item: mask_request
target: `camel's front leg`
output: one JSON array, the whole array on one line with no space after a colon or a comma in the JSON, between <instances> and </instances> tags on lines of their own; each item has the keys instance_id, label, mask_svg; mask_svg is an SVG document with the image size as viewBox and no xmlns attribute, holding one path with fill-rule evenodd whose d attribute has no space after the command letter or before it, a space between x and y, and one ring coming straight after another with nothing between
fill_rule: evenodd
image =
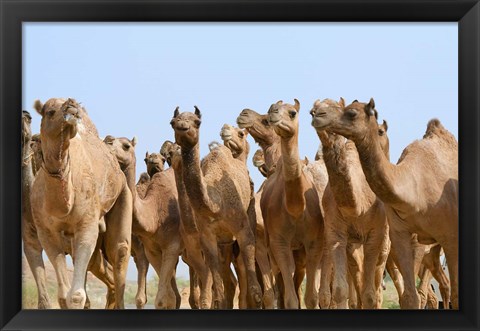
<instances>
[{"instance_id":1,"label":"camel's front leg","mask_svg":"<svg viewBox=\"0 0 480 331\"><path fill-rule=\"evenodd\" d=\"M224 309L233 309L234 305L234 301L237 284L237 280L234 274L231 269L231 265L233 261L233 244L221 244L217 246L219 263L220 265L224 288L225 304Z\"/></svg>"},{"instance_id":2,"label":"camel's front leg","mask_svg":"<svg viewBox=\"0 0 480 331\"><path fill-rule=\"evenodd\" d=\"M381 246L380 254L379 254L375 272L375 285L377 288L377 301L376 308L381 310L383 302L383 290L384 292L383 285L384 287L383 279L384 279L386 263L390 252L391 244L388 233L388 227L385 231Z\"/></svg>"},{"instance_id":3,"label":"camel's front leg","mask_svg":"<svg viewBox=\"0 0 480 331\"><path fill-rule=\"evenodd\" d=\"M403 294L400 298L400 307L403 309L420 309L420 300L415 286L414 255L412 241L412 234L405 228L404 221L398 217L396 213L389 208L387 208L390 231L391 249L395 263L398 266L404 281L404 290Z\"/></svg>"},{"instance_id":4,"label":"camel's front leg","mask_svg":"<svg viewBox=\"0 0 480 331\"><path fill-rule=\"evenodd\" d=\"M233 260L234 264L234 268L238 278L239 292L239 300L238 305L239 309L248 309L248 289L247 272L241 251L238 256Z\"/></svg>"},{"instance_id":5,"label":"camel's front leg","mask_svg":"<svg viewBox=\"0 0 480 331\"><path fill-rule=\"evenodd\" d=\"M392 280L397 291L398 296L400 299L403 294L404 290L403 282L403 278L395 263L393 259L393 254L390 250L386 263L386 269Z\"/></svg>"},{"instance_id":6,"label":"camel's front leg","mask_svg":"<svg viewBox=\"0 0 480 331\"><path fill-rule=\"evenodd\" d=\"M88 224L82 224L78 225L76 231L74 232L73 243L74 267L73 279L72 286L67 296L67 307L73 309L83 309L86 301L86 294L85 287L86 275L89 263L96 246L98 237L98 225L95 221Z\"/></svg>"},{"instance_id":7,"label":"camel's front leg","mask_svg":"<svg viewBox=\"0 0 480 331\"><path fill-rule=\"evenodd\" d=\"M361 295L363 286L363 265L364 259L363 248L360 244L348 243L347 246L347 258L349 273L350 277L348 277L349 287L349 308L354 309L361 309L362 307Z\"/></svg>"},{"instance_id":8,"label":"camel's front leg","mask_svg":"<svg viewBox=\"0 0 480 331\"><path fill-rule=\"evenodd\" d=\"M215 235L205 226L205 229L201 229L202 234L201 239L202 250L204 253L206 263L212 275L213 281L213 290L212 309L225 309L225 296L223 280L220 270L219 256L217 242ZM209 290L207 287L207 291Z\"/></svg>"},{"instance_id":9,"label":"camel's front leg","mask_svg":"<svg viewBox=\"0 0 480 331\"><path fill-rule=\"evenodd\" d=\"M259 240L257 233L256 250L255 249L256 256L256 260L261 274L263 285L263 305L265 309L273 309L274 307L275 294L273 288L273 282L272 271L268 257L267 249L263 240Z\"/></svg>"},{"instance_id":10,"label":"camel's front leg","mask_svg":"<svg viewBox=\"0 0 480 331\"><path fill-rule=\"evenodd\" d=\"M286 239L279 237L275 237L272 233L269 238L270 242L270 247L281 274L281 278L283 285L279 284L283 289L283 307L286 309L299 309L299 302L293 280L295 269L295 264L292 253L290 249L290 246Z\"/></svg>"},{"instance_id":11,"label":"camel's front leg","mask_svg":"<svg viewBox=\"0 0 480 331\"><path fill-rule=\"evenodd\" d=\"M157 309L176 309L176 296L174 290L172 286L172 278L175 274L175 269L180 253L180 248L178 243L173 243L172 245L162 252L161 267L158 271L159 283L157 295L155 301L155 305Z\"/></svg>"},{"instance_id":12,"label":"camel's front leg","mask_svg":"<svg viewBox=\"0 0 480 331\"><path fill-rule=\"evenodd\" d=\"M38 239L37 233L34 229L34 225L23 222L22 234L24 243L23 247L26 258L36 283L38 298L38 309L49 309L51 306L47 290L45 270L42 254L43 249Z\"/></svg>"},{"instance_id":13,"label":"camel's front leg","mask_svg":"<svg viewBox=\"0 0 480 331\"><path fill-rule=\"evenodd\" d=\"M105 309L115 309L115 288L113 272L113 268L109 262L105 259L103 255L99 244L97 240L97 246L91 258L89 263L88 270L93 274L107 286L107 293L106 304Z\"/></svg>"},{"instance_id":14,"label":"camel's front leg","mask_svg":"<svg viewBox=\"0 0 480 331\"><path fill-rule=\"evenodd\" d=\"M383 272L382 265L377 265L383 244L383 241L385 237L382 232L382 229L378 229L370 232L368 236L368 240L364 245L364 284L362 292L362 309L375 309L379 300L378 296L378 289L380 289ZM385 261L386 257L381 260Z\"/></svg>"},{"instance_id":15,"label":"camel's front leg","mask_svg":"<svg viewBox=\"0 0 480 331\"><path fill-rule=\"evenodd\" d=\"M136 305L137 309L143 309L147 301L146 277L148 272L149 264L148 260L146 256L143 244L137 236L132 235L132 243L131 252L138 271L137 280L137 292L135 298Z\"/></svg>"},{"instance_id":16,"label":"camel's front leg","mask_svg":"<svg viewBox=\"0 0 480 331\"><path fill-rule=\"evenodd\" d=\"M305 247L306 255L306 279L305 300L305 305L307 309L314 309L318 307L318 290L319 268L323 251L323 245L324 241L318 237L306 243Z\"/></svg>"},{"instance_id":17,"label":"camel's front leg","mask_svg":"<svg viewBox=\"0 0 480 331\"><path fill-rule=\"evenodd\" d=\"M70 287L70 282L67 275L67 271L65 253L63 247L63 239L60 233L37 225L37 229L39 240L55 270L58 286L58 300L60 308L67 309L67 294Z\"/></svg>"},{"instance_id":18,"label":"camel's front leg","mask_svg":"<svg viewBox=\"0 0 480 331\"><path fill-rule=\"evenodd\" d=\"M124 295L127 269L130 256L131 244L132 214L132 198L130 190L125 186L116 201L113 207L105 217L107 229L105 235L105 246L108 259L112 264L114 273L115 291L115 308L120 309L124 309Z\"/></svg>"}]
</instances>

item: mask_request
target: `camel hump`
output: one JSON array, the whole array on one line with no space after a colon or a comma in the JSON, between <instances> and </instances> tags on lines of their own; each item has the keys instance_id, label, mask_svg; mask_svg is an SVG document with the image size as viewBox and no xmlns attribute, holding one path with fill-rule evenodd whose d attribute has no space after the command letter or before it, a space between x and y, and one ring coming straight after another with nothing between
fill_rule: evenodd
<instances>
[{"instance_id":1,"label":"camel hump","mask_svg":"<svg viewBox=\"0 0 480 331\"><path fill-rule=\"evenodd\" d=\"M439 131L444 131L445 129L441 123L437 118L433 118L435 119L432 119L428 122L426 131L424 137L425 138L430 137L434 134Z\"/></svg>"}]
</instances>

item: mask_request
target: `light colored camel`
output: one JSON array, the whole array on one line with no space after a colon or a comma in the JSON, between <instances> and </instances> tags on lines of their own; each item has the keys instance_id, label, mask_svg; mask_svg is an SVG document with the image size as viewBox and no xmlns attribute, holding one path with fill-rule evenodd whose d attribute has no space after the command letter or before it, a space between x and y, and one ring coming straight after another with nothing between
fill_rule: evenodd
<instances>
[{"instance_id":1,"label":"light colored camel","mask_svg":"<svg viewBox=\"0 0 480 331\"><path fill-rule=\"evenodd\" d=\"M124 298L125 280L130 250L132 211L132 198L124 176L117 162L99 138L96 129L83 108L74 99L51 98L43 105L38 99L33 106L41 116L41 143L44 162L34 181L31 194L32 213L41 243L55 269L58 283L58 298L62 308L84 308L86 300L85 281L88 266L96 247L100 231L107 230L102 236L104 252L113 266L113 273L115 288L115 308L124 308ZM74 262L73 284L71 288L67 277L65 251L63 246L64 236L72 237L72 250Z\"/></svg>"},{"instance_id":2,"label":"light colored camel","mask_svg":"<svg viewBox=\"0 0 480 331\"><path fill-rule=\"evenodd\" d=\"M221 275L217 244L237 239L247 271L248 295L248 307L253 308L259 308L262 300L261 289L256 277L255 268L255 238L250 226L247 212L251 197L251 190L248 171L241 165L241 161L234 159L229 149L221 145L214 149L205 157L200 166L199 143L199 130L201 122L201 113L195 106L195 113L185 112L180 115L178 107L175 111L171 124L174 130L176 143L181 146L183 179L186 191L195 214L201 237L202 248L206 262L213 276L213 308L224 308L224 287Z\"/></svg>"},{"instance_id":3,"label":"light colored camel","mask_svg":"<svg viewBox=\"0 0 480 331\"><path fill-rule=\"evenodd\" d=\"M268 168L265 163L265 159L263 150L262 149L258 149L252 158L253 165L257 168L262 175L262 176L267 177L268 173Z\"/></svg>"},{"instance_id":4,"label":"light colored camel","mask_svg":"<svg viewBox=\"0 0 480 331\"><path fill-rule=\"evenodd\" d=\"M253 195L253 205L250 205L249 215L251 220L253 229L256 237L255 242L255 249L256 260L261 278L261 282L263 295L263 309L274 309L274 302L273 277L269 260L263 220L260 207L260 201L262 189ZM247 140L248 133L244 130L225 124L222 128L220 135L223 141L225 146L231 150L233 157L244 162L247 167L247 160L250 147ZM244 296L242 299L246 302L246 291L240 285L240 297ZM257 162L264 164L263 151L260 150L262 154L257 156ZM241 264L241 259L238 260L239 264ZM242 285L242 280L239 284ZM251 184L253 188L252 180Z\"/></svg>"},{"instance_id":5,"label":"light colored camel","mask_svg":"<svg viewBox=\"0 0 480 331\"><path fill-rule=\"evenodd\" d=\"M22 113L22 139L21 143L22 147L22 229L23 249L37 286L38 302L38 309L49 309L51 306L47 291L45 269L42 255L43 249L38 238L37 230L33 220L30 201L30 194L34 178L34 166L36 163L34 151L32 147L31 118L30 113L24 110Z\"/></svg>"},{"instance_id":6,"label":"light colored camel","mask_svg":"<svg viewBox=\"0 0 480 331\"><path fill-rule=\"evenodd\" d=\"M164 156L160 153L153 153L149 154L147 150L146 155L144 160L147 168L147 172L150 177L152 177L155 173L164 171L164 165L166 160Z\"/></svg>"},{"instance_id":7,"label":"light colored camel","mask_svg":"<svg viewBox=\"0 0 480 331\"><path fill-rule=\"evenodd\" d=\"M128 184L134 196L133 221L133 233L143 245L136 247L136 258L140 257L139 274L142 278L138 288L137 297L143 304L143 296L146 290L145 285L146 269L145 264L148 268L148 261L152 264L159 278L158 290L155 301L155 307L161 309L168 309L179 308L181 299L175 282L175 271L179 256L184 248L179 231L179 213L177 201L177 194L172 170L157 173L158 164L149 165L149 158L144 159L151 174L151 179L144 198L137 196L135 185L136 158L134 149L136 142L135 138L131 140L123 137L117 138L107 135L105 142L119 162L126 176ZM164 158L159 155L155 155L154 160ZM146 256L143 258L143 250Z\"/></svg>"},{"instance_id":8,"label":"light colored camel","mask_svg":"<svg viewBox=\"0 0 480 331\"><path fill-rule=\"evenodd\" d=\"M337 134L327 132L323 127L317 128L316 122L317 115L327 111L334 111L341 112L345 106L342 98L339 102L328 99L321 101L317 99L311 112L313 125L322 143L323 149L323 157L328 171L329 181L322 201L325 212L326 262L322 272L320 292L320 307L329 307L333 298L338 309L346 309L348 296L348 259L347 246L351 243L361 244L363 248L363 257L361 261L363 273L354 275L356 285L360 290L361 308L368 309L381 308L381 297L382 293L378 290L381 286L386 261L389 251L388 226L383 203L370 188L364 175L354 143ZM388 139L385 130L378 128L379 141L384 152L388 158Z\"/></svg>"},{"instance_id":9,"label":"light colored camel","mask_svg":"<svg viewBox=\"0 0 480 331\"><path fill-rule=\"evenodd\" d=\"M281 146L281 157L277 163L275 173L271 175L265 184L261 200L262 213L268 235L270 249L283 278L285 308L292 309L299 307L299 302L296 294L294 282L295 262L292 251L304 248L306 255L306 277L305 304L308 309L318 308L318 295L317 291L318 273L323 248L324 224L320 204L320 199L323 193L322 191L320 196L312 175L305 167L298 154L298 124L300 105L296 98L294 106L280 101L270 107L268 114L268 121L280 138Z\"/></svg>"},{"instance_id":10,"label":"light colored camel","mask_svg":"<svg viewBox=\"0 0 480 331\"><path fill-rule=\"evenodd\" d=\"M411 241L412 233L416 233L420 244L439 243L445 251L449 270L452 291L451 298L453 308L458 310L458 145L453 135L444 128L438 119L434 119L429 122L423 139L415 141L405 148L397 164L391 164L383 152L379 143L378 128L375 117L375 104L372 98L367 104L355 101L341 112L329 111L319 115L324 127L353 141L357 148L364 173L371 188L385 204L389 223L393 257L403 277L405 289L400 301L401 308L420 308L420 302L415 285L415 267L413 249Z\"/></svg>"},{"instance_id":11,"label":"light colored camel","mask_svg":"<svg viewBox=\"0 0 480 331\"><path fill-rule=\"evenodd\" d=\"M254 139L257 144L262 148L264 163L264 171L266 171L267 179L275 172L276 165L281 156L280 138L275 132L273 128L268 121L268 115L262 115L250 109L244 109L237 118L237 123L240 128L244 128ZM299 304L302 296L301 291L301 285L305 276L305 264L306 258L304 249L293 250L295 265L295 273L294 277L295 291L297 295L297 299ZM275 278L275 283L277 299L277 308L285 308L284 303L284 290L282 276L275 262L274 258L270 249L269 250L270 261ZM265 231L266 241L268 244L268 233ZM264 187L265 183L262 186Z\"/></svg>"}]
</instances>

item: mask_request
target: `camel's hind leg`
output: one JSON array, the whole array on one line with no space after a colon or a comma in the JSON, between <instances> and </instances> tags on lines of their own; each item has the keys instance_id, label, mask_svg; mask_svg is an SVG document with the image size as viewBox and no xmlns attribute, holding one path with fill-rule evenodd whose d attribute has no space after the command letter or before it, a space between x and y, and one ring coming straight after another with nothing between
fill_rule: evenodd
<instances>
[{"instance_id":1,"label":"camel's hind leg","mask_svg":"<svg viewBox=\"0 0 480 331\"><path fill-rule=\"evenodd\" d=\"M298 300L293 279L295 270L295 262L289 244L282 238L275 238L272 234L269 238L270 242L270 247L281 274L281 281L283 285L278 284L284 288L282 292L283 296L284 304L280 306L286 309L299 309L299 300Z\"/></svg>"},{"instance_id":2,"label":"camel's hind leg","mask_svg":"<svg viewBox=\"0 0 480 331\"><path fill-rule=\"evenodd\" d=\"M386 265L386 269L392 280L396 289L399 299L402 295L404 290L403 282L403 278L400 272L393 259L393 255L391 251L390 252L387 258Z\"/></svg>"},{"instance_id":3,"label":"camel's hind leg","mask_svg":"<svg viewBox=\"0 0 480 331\"><path fill-rule=\"evenodd\" d=\"M97 242L97 247L94 252L91 258L89 263L88 270L93 274L107 286L107 293L105 309L115 309L115 288L113 272L113 268L111 264L105 259L101 250Z\"/></svg>"},{"instance_id":4,"label":"camel's hind leg","mask_svg":"<svg viewBox=\"0 0 480 331\"><path fill-rule=\"evenodd\" d=\"M450 282L443 269L440 262L441 245L437 245L432 247L429 253L425 255L424 260L424 264L430 271L439 284L439 288L444 305L444 309L449 309L450 297Z\"/></svg>"},{"instance_id":5,"label":"camel's hind leg","mask_svg":"<svg viewBox=\"0 0 480 331\"><path fill-rule=\"evenodd\" d=\"M198 235L194 236L193 235L186 238L188 239L184 241L186 249L187 255L187 260L191 270L192 267L200 287L200 309L209 309L211 305L212 299L212 295L211 290L213 281L211 275L203 257L202 252L199 236Z\"/></svg>"},{"instance_id":6,"label":"camel's hind leg","mask_svg":"<svg viewBox=\"0 0 480 331\"><path fill-rule=\"evenodd\" d=\"M261 278L263 283L263 305L265 309L273 309L274 307L275 294L273 288L273 280L272 271L268 257L267 249L263 240L259 240L257 234L256 251L256 260L261 274Z\"/></svg>"},{"instance_id":7,"label":"camel's hind leg","mask_svg":"<svg viewBox=\"0 0 480 331\"><path fill-rule=\"evenodd\" d=\"M233 260L236 273L238 278L239 292L239 301L238 305L239 309L247 309L248 307L247 298L248 300L247 294L247 290L248 286L247 277L246 267L243 260L242 253L238 253L240 254Z\"/></svg>"},{"instance_id":8,"label":"camel's hind leg","mask_svg":"<svg viewBox=\"0 0 480 331\"><path fill-rule=\"evenodd\" d=\"M219 255L217 241L215 235L206 227L203 229L201 229L201 239L202 251L204 252L205 260L206 264L210 270L213 280L213 288L212 309L225 309L225 294L222 274L221 273L221 268L219 259ZM198 224L204 224L209 221L203 220Z\"/></svg>"},{"instance_id":9,"label":"camel's hind leg","mask_svg":"<svg viewBox=\"0 0 480 331\"><path fill-rule=\"evenodd\" d=\"M449 246L442 246L444 250L448 267L450 279L451 293L451 299L452 309L459 309L458 296L458 245L456 241L449 243ZM448 303L444 303L444 305L448 305Z\"/></svg>"},{"instance_id":10,"label":"camel's hind leg","mask_svg":"<svg viewBox=\"0 0 480 331\"><path fill-rule=\"evenodd\" d=\"M131 242L132 214L132 198L131 193L126 184L123 189L112 208L105 217L107 229L105 235L105 247L107 256L113 267L114 272L115 294L115 308L120 309L124 309L124 296L126 276L127 269L130 256Z\"/></svg>"},{"instance_id":11,"label":"camel's hind leg","mask_svg":"<svg viewBox=\"0 0 480 331\"><path fill-rule=\"evenodd\" d=\"M45 268L42 253L43 249L38 239L37 233L33 230L33 225L23 223L23 229L24 252L36 283L38 298L38 309L49 309L51 306L47 290Z\"/></svg>"},{"instance_id":12,"label":"camel's hind leg","mask_svg":"<svg viewBox=\"0 0 480 331\"><path fill-rule=\"evenodd\" d=\"M349 309L361 309L362 307L361 295L363 286L363 249L361 245L352 243L347 243L347 258L349 274L348 280L349 286Z\"/></svg>"},{"instance_id":13,"label":"camel's hind leg","mask_svg":"<svg viewBox=\"0 0 480 331\"><path fill-rule=\"evenodd\" d=\"M135 301L137 309L143 309L147 301L146 277L148 272L149 264L148 260L146 256L143 244L137 236L132 235L132 241L131 252L138 271L137 280L137 292L135 297Z\"/></svg>"}]
</instances>

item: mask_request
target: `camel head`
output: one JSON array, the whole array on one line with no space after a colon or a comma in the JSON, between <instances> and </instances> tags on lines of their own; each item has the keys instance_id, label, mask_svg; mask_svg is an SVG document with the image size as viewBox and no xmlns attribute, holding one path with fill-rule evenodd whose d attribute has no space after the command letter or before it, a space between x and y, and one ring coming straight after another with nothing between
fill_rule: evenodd
<instances>
[{"instance_id":1,"label":"camel head","mask_svg":"<svg viewBox=\"0 0 480 331\"><path fill-rule=\"evenodd\" d=\"M225 146L230 149L234 158L236 158L244 153L248 156L249 150L249 145L247 139L248 132L242 129L234 127L228 124L224 124L220 132L220 136L223 141Z\"/></svg>"},{"instance_id":2,"label":"camel head","mask_svg":"<svg viewBox=\"0 0 480 331\"><path fill-rule=\"evenodd\" d=\"M147 168L147 172L152 178L154 174L155 174L164 170L164 166L166 159L162 154L158 153L153 153L149 154L147 150L146 155L144 160Z\"/></svg>"},{"instance_id":3,"label":"camel head","mask_svg":"<svg viewBox=\"0 0 480 331\"><path fill-rule=\"evenodd\" d=\"M326 107L322 107L323 102L315 102L314 107L311 112L312 116L312 124L317 131L324 129L334 132L354 141L362 139L370 132L378 132L378 126L377 122L378 114L375 108L375 103L372 97L368 103L364 103L354 100L349 106L341 107L344 103L342 98L339 103L340 107L336 107L331 105Z\"/></svg>"},{"instance_id":4,"label":"camel head","mask_svg":"<svg viewBox=\"0 0 480 331\"><path fill-rule=\"evenodd\" d=\"M170 151L174 144L174 143L168 140L166 140L162 145L160 149L160 153L165 159L169 166L171 166L171 164Z\"/></svg>"},{"instance_id":5,"label":"camel head","mask_svg":"<svg viewBox=\"0 0 480 331\"><path fill-rule=\"evenodd\" d=\"M258 168L259 172L265 177L267 177L268 173L268 168L266 167L264 153L262 149L258 149L255 153L252 159L253 165Z\"/></svg>"},{"instance_id":6,"label":"camel head","mask_svg":"<svg viewBox=\"0 0 480 331\"><path fill-rule=\"evenodd\" d=\"M148 173L144 172L143 173L142 172L138 181L137 185L143 185L149 182L150 180L150 175L149 177Z\"/></svg>"},{"instance_id":7,"label":"camel head","mask_svg":"<svg viewBox=\"0 0 480 331\"><path fill-rule=\"evenodd\" d=\"M32 137L31 128L31 122L32 118L29 112L23 109L22 114L22 147L23 147L25 143L29 141Z\"/></svg>"},{"instance_id":8,"label":"camel head","mask_svg":"<svg viewBox=\"0 0 480 331\"><path fill-rule=\"evenodd\" d=\"M389 139L387 133L388 128L388 124L386 120L383 120L383 123L378 125L378 129L379 141L381 147L388 159L389 159Z\"/></svg>"},{"instance_id":9,"label":"camel head","mask_svg":"<svg viewBox=\"0 0 480 331\"><path fill-rule=\"evenodd\" d=\"M175 142L183 148L187 149L191 149L197 145L199 140L199 130L201 123L201 113L199 109L195 106L195 113L187 112L179 113L179 107L175 108L174 115L170 123L175 133Z\"/></svg>"},{"instance_id":10,"label":"camel head","mask_svg":"<svg viewBox=\"0 0 480 331\"><path fill-rule=\"evenodd\" d=\"M32 136L30 144L31 149L33 153L34 161L37 168L39 168L43 162L43 156L42 151L40 134L36 134Z\"/></svg>"},{"instance_id":11,"label":"camel head","mask_svg":"<svg viewBox=\"0 0 480 331\"><path fill-rule=\"evenodd\" d=\"M174 143L168 151L168 157L171 161L172 162L171 166L177 171L181 165L182 163L181 153L181 149L180 145Z\"/></svg>"},{"instance_id":12,"label":"camel head","mask_svg":"<svg viewBox=\"0 0 480 331\"><path fill-rule=\"evenodd\" d=\"M103 141L107 146L111 152L116 158L122 170L123 171L133 164L134 166L136 161L135 154L135 150L134 148L137 142L136 136L131 141L127 138L123 137L116 138L108 134Z\"/></svg>"},{"instance_id":13,"label":"camel head","mask_svg":"<svg viewBox=\"0 0 480 331\"><path fill-rule=\"evenodd\" d=\"M333 100L329 99L324 99L323 101L317 100L314 103L313 107L310 112L312 119L311 125L316 129L317 133L325 129L335 120L340 116L343 109L345 105L343 98L340 98L340 101L337 102Z\"/></svg>"},{"instance_id":14,"label":"camel head","mask_svg":"<svg viewBox=\"0 0 480 331\"><path fill-rule=\"evenodd\" d=\"M42 116L41 125L41 136L53 141L60 140L59 142L63 143L64 139L68 140L72 138L77 134L78 126L82 116L82 106L75 100L70 98L66 99L58 98L51 98L43 105L40 100L35 100L34 107L38 113Z\"/></svg>"},{"instance_id":15,"label":"camel head","mask_svg":"<svg viewBox=\"0 0 480 331\"><path fill-rule=\"evenodd\" d=\"M268 123L268 115L262 115L250 109L244 109L237 118L236 122L240 128L244 129L251 134L257 144L270 146L274 144L278 138L274 131L272 126Z\"/></svg>"},{"instance_id":16,"label":"camel head","mask_svg":"<svg viewBox=\"0 0 480 331\"><path fill-rule=\"evenodd\" d=\"M282 138L289 138L295 136L298 132L298 124L300 105L299 101L296 98L294 105L289 104L282 101L278 101L277 103L271 105L270 109L268 111L268 120L270 125L274 127L275 132Z\"/></svg>"}]
</instances>

